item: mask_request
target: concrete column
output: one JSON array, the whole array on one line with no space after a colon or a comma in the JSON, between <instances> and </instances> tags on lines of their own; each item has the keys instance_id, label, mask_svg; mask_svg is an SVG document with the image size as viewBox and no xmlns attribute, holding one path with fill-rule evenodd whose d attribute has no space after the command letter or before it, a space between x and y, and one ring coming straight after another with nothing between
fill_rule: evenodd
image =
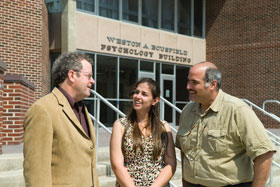
<instances>
[{"instance_id":1,"label":"concrete column","mask_svg":"<svg viewBox=\"0 0 280 187\"><path fill-rule=\"evenodd\" d=\"M61 25L61 52L75 51L76 49L76 0L62 0L62 6Z\"/></svg>"}]
</instances>

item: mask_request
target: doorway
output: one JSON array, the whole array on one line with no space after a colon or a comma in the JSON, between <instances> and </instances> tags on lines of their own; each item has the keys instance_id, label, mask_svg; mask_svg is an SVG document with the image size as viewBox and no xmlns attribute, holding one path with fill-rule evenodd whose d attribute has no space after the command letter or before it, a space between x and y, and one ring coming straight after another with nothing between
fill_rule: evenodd
<instances>
[{"instance_id":1,"label":"doorway","mask_svg":"<svg viewBox=\"0 0 280 187\"><path fill-rule=\"evenodd\" d=\"M162 74L161 77L161 85L160 85L162 92L161 96L165 98L166 100L175 105L175 83L174 85L175 80L175 76L173 75L168 75ZM161 109L160 108L161 114L161 119L163 119L169 123L171 125L175 126L176 122L176 113L175 109L171 107L166 103L162 101L160 105Z\"/></svg>"}]
</instances>

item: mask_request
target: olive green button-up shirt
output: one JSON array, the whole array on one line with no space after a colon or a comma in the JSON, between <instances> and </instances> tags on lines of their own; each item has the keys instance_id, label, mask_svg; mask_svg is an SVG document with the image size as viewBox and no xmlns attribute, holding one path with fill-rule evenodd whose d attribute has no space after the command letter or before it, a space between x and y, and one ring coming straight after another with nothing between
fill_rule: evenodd
<instances>
[{"instance_id":1,"label":"olive green button-up shirt","mask_svg":"<svg viewBox=\"0 0 280 187\"><path fill-rule=\"evenodd\" d=\"M220 89L218 94L215 100L208 109L205 114L201 114L199 103L192 102L184 107L181 115L179 127L176 139L176 147L180 148L184 155L183 178L187 181L196 184L200 184L206 186L222 186L252 181L253 177L253 160L258 156L270 151L275 151L275 148L268 136L263 125L250 107L241 100L237 98L225 93Z\"/></svg>"}]
</instances>

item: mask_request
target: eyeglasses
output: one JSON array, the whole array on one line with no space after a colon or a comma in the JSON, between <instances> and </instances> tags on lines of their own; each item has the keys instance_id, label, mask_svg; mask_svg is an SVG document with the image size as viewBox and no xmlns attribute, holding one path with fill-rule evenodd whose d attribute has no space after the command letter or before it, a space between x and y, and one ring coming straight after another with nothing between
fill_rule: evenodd
<instances>
[{"instance_id":1,"label":"eyeglasses","mask_svg":"<svg viewBox=\"0 0 280 187\"><path fill-rule=\"evenodd\" d=\"M89 73L86 73L79 71L74 70L75 72L80 73L82 74L90 80L91 79L93 79L93 75Z\"/></svg>"},{"instance_id":2,"label":"eyeglasses","mask_svg":"<svg viewBox=\"0 0 280 187\"><path fill-rule=\"evenodd\" d=\"M81 73L89 79L94 78L92 76L94 75L91 74Z\"/></svg>"}]
</instances>

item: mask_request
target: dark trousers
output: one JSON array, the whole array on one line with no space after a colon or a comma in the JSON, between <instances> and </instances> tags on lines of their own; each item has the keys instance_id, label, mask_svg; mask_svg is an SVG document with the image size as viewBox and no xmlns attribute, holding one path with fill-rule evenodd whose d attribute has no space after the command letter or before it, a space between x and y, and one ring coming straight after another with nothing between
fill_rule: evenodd
<instances>
[{"instance_id":1,"label":"dark trousers","mask_svg":"<svg viewBox=\"0 0 280 187\"><path fill-rule=\"evenodd\" d=\"M251 187L252 186L252 182L245 182L247 183L243 183L232 185L228 185L224 187ZM184 181L184 186L182 187L205 187L205 186L198 184L193 184L186 181Z\"/></svg>"}]
</instances>

